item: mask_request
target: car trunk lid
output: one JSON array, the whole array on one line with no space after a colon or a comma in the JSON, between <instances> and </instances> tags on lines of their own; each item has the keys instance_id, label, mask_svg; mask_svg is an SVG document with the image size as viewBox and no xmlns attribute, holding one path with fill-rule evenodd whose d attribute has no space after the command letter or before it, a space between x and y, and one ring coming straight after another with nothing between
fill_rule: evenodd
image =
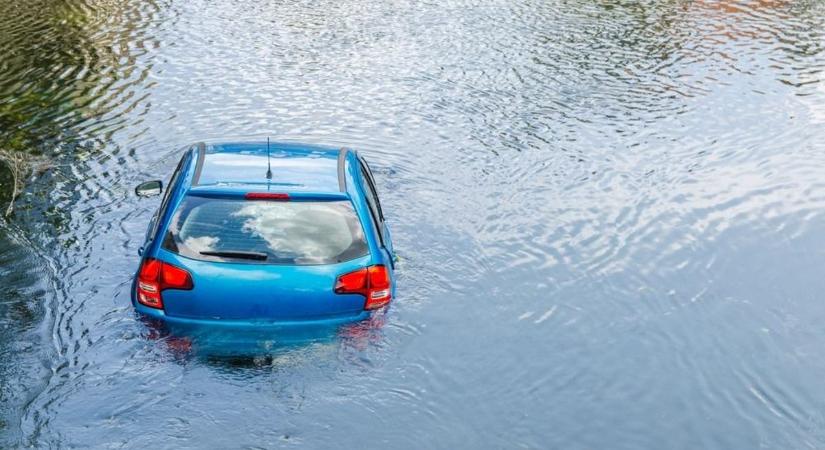
<instances>
[{"instance_id":1,"label":"car trunk lid","mask_svg":"<svg viewBox=\"0 0 825 450\"><path fill-rule=\"evenodd\" d=\"M370 257L366 256L337 264L308 265L250 264L193 260L161 249L158 258L188 271L192 276L194 287L190 290L163 290L164 312L171 317L208 320L228 319L269 321L310 319L361 314L364 309L365 298L361 295L353 294L340 295L333 292L336 280L339 275L370 265Z\"/></svg>"}]
</instances>

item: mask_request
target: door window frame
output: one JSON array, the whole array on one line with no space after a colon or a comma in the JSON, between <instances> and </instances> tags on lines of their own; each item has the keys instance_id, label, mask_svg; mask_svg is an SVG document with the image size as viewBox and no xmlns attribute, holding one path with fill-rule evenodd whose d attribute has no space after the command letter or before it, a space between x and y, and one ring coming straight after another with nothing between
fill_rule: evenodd
<instances>
[{"instance_id":1,"label":"door window frame","mask_svg":"<svg viewBox=\"0 0 825 450\"><path fill-rule=\"evenodd\" d=\"M151 241L154 241L157 235L161 221L165 214L174 191L176 191L178 182L183 168L188 166L188 162L191 158L192 150L190 149L183 155L169 181L167 190L162 200L157 213L150 237L151 235Z\"/></svg>"},{"instance_id":2,"label":"door window frame","mask_svg":"<svg viewBox=\"0 0 825 450\"><path fill-rule=\"evenodd\" d=\"M359 170L361 174L361 182L364 186L364 190L370 210L370 214L377 229L382 247L386 248L384 236L384 219L377 193L375 189L373 180L367 164L363 158L358 156L359 166Z\"/></svg>"}]
</instances>

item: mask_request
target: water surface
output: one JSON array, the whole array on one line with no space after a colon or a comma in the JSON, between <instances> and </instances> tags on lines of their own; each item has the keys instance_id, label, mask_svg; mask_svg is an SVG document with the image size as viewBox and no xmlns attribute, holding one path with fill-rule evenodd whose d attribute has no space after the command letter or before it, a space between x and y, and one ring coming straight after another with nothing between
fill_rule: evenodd
<instances>
[{"instance_id":1,"label":"water surface","mask_svg":"<svg viewBox=\"0 0 825 450\"><path fill-rule=\"evenodd\" d=\"M270 447L417 448L825 448L825 276L825 81L825 3L818 1L628 1L450 0L435 2L300 1L4 1L0 1L0 148L24 156L36 166L0 231L0 446L145 448ZM371 160L401 261L398 299L385 316L302 344L264 343L255 356L198 354L133 316L128 289L147 222L158 201L138 201L130 191L141 180L169 176L182 146L202 138L263 136L356 148ZM11 199L11 174L0 169L0 201Z\"/></svg>"}]
</instances>

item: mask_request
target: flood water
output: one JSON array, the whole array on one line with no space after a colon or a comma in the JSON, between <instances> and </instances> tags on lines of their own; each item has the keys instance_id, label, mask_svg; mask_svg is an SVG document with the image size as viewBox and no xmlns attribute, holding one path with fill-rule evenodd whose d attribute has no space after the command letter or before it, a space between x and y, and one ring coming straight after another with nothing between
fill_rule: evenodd
<instances>
[{"instance_id":1,"label":"flood water","mask_svg":"<svg viewBox=\"0 0 825 450\"><path fill-rule=\"evenodd\" d=\"M27 160L24 189L0 227L0 446L135 448L612 448L825 448L825 1L667 1L580 0L309 1L1 0L0 5L0 150ZM180 345L134 316L128 293L145 227L159 200L137 200L131 190L139 181L170 176L182 146L205 138L266 137L356 148L370 159L400 259L398 297L386 314L315 340L286 344L279 335L256 348L218 356ZM0 205L5 211L15 184L7 165L0 165Z\"/></svg>"}]
</instances>

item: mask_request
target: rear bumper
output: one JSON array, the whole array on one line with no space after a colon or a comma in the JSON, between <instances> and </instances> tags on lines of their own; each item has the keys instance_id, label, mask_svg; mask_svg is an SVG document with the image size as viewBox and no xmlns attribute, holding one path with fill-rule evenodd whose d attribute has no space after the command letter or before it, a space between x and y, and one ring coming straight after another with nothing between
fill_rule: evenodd
<instances>
[{"instance_id":1,"label":"rear bumper","mask_svg":"<svg viewBox=\"0 0 825 450\"><path fill-rule=\"evenodd\" d=\"M228 330L232 329L261 331L276 330L293 330L297 331L303 329L336 327L336 326L364 320L370 317L370 311L362 311L356 314L329 316L319 318L292 320L238 319L196 319L168 316L161 310L150 308L135 302L136 311L147 318L159 320L175 328L188 329L218 328Z\"/></svg>"}]
</instances>

